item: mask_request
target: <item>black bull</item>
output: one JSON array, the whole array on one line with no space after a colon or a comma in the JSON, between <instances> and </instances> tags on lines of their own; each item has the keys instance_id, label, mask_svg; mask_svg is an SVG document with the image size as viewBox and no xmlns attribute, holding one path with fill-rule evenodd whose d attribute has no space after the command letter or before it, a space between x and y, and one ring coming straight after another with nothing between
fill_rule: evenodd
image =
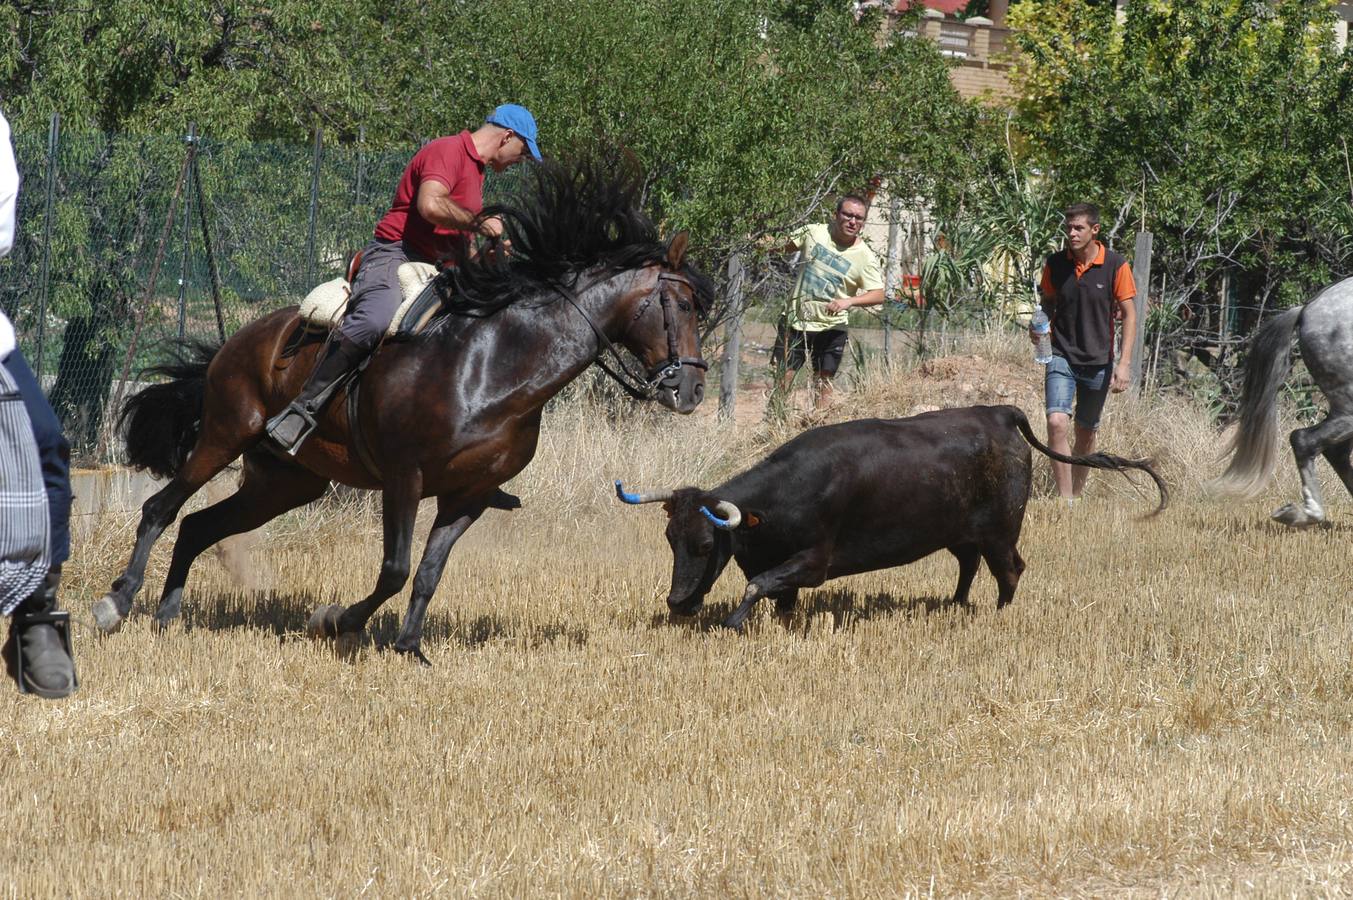
<instances>
[{"instance_id":1,"label":"black bull","mask_svg":"<svg viewBox=\"0 0 1353 900\"><path fill-rule=\"evenodd\" d=\"M1030 446L1059 462L1118 471L1141 469L1151 477L1161 494L1156 514L1166 508L1169 491L1149 462L1096 453L1081 457L1062 456L1038 441L1022 411L1010 405L939 410L899 420L858 420L811 429L784 444L757 465L709 491L693 488L631 495L616 484L618 496L629 503L661 502L670 517L665 534L675 557L668 607L679 615L694 615L731 557L749 579L741 604L723 624L738 630L761 596L775 598L777 614L792 612L800 589L815 587L832 578L907 564L945 548L959 560L959 575L953 601L965 605L980 561L984 558L998 584L998 608L1010 603L1025 565L1016 548L1029 495L1032 468Z\"/></svg>"}]
</instances>

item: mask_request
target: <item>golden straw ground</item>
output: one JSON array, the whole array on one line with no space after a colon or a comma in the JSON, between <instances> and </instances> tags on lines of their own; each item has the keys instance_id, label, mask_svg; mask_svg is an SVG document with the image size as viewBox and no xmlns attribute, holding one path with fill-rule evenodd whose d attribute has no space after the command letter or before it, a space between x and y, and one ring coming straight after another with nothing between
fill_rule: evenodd
<instances>
[{"instance_id":1,"label":"golden straw ground","mask_svg":"<svg viewBox=\"0 0 1353 900\"><path fill-rule=\"evenodd\" d=\"M1216 467L1183 474L1203 449L1159 442L1208 431L1184 411L1123 404L1106 424L1106 450L1163 452L1180 499L1163 518L1140 523L1151 497L1095 474L1090 497L1074 510L1040 497L1031 504L1020 551L1030 564L1013 606L997 615L990 575L978 575L971 614L946 605L957 567L948 557L837 582L805 595L788 629L763 604L743 637L709 630L740 594L741 576L726 573L696 623L671 624L662 608L670 565L659 510L622 508L609 495L611 477L656 486L744 464L768 438L752 427L730 435L710 417L597 426L567 405L552 415L537 462L518 483L528 508L489 515L457 547L433 606L425 647L434 669L369 648L351 665L298 635L315 605L359 599L379 567L379 524L369 503L327 504L271 524L248 556L264 577L258 590L244 592L216 556L205 556L190 578L183 623L156 635L144 610L155 601L172 541L159 544L138 613L120 633L100 641L78 631L81 692L65 703L0 694L1 803L7 812L0 864L7 895L481 896L1048 894L1336 894L1353 887L1353 614L1353 504L1331 503L1335 527L1298 534L1268 523L1266 512L1292 490L1287 480L1261 502L1230 507L1203 501L1196 485ZM126 520L105 521L78 550L66 599L78 611L106 587L131 543ZM407 590L373 628L376 644L392 636Z\"/></svg>"}]
</instances>

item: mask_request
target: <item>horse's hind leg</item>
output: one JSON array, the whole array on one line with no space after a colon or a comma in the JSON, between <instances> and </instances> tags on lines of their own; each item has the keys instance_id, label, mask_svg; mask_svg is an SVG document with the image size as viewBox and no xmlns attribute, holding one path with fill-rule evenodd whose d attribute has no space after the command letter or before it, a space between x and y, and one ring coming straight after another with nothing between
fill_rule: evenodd
<instances>
[{"instance_id":1,"label":"horse's hind leg","mask_svg":"<svg viewBox=\"0 0 1353 900\"><path fill-rule=\"evenodd\" d=\"M440 580L451 549L459 538L487 509L483 502L470 507L458 502L454 504L440 497L438 513L428 537L423 556L415 575L408 611L394 645L395 651L412 656L425 665L431 665L420 649L428 605Z\"/></svg>"},{"instance_id":2,"label":"horse's hind leg","mask_svg":"<svg viewBox=\"0 0 1353 900\"><path fill-rule=\"evenodd\" d=\"M1285 524L1296 527L1306 527L1323 522L1325 518L1318 477L1315 468L1318 454L1327 454L1353 438L1353 414L1332 414L1323 421L1311 427L1294 430L1289 437L1302 483L1302 501L1300 505L1289 503L1272 512L1272 518ZM1335 469L1339 472L1339 465L1335 462ZM1347 453L1343 458L1347 465Z\"/></svg>"},{"instance_id":3,"label":"horse's hind leg","mask_svg":"<svg viewBox=\"0 0 1353 900\"><path fill-rule=\"evenodd\" d=\"M328 480L296 465L281 460L266 450L257 449L245 455L243 477L236 492L218 503L185 517L180 527L159 607L154 618L162 627L180 613L183 590L191 565L200 554L224 538L257 528L281 514L319 498L328 487Z\"/></svg>"},{"instance_id":4,"label":"horse's hind leg","mask_svg":"<svg viewBox=\"0 0 1353 900\"><path fill-rule=\"evenodd\" d=\"M145 570L153 544L175 518L185 502L197 491L239 455L239 449L205 445L200 441L181 469L167 485L144 502L132 556L122 574L114 581L111 591L92 605L91 612L99 629L107 634L116 631L130 613L134 596L143 583Z\"/></svg>"},{"instance_id":5,"label":"horse's hind leg","mask_svg":"<svg viewBox=\"0 0 1353 900\"><path fill-rule=\"evenodd\" d=\"M1326 459L1331 465L1352 496L1353 494L1353 460L1351 456L1353 452L1353 439L1327 448L1322 452Z\"/></svg>"}]
</instances>

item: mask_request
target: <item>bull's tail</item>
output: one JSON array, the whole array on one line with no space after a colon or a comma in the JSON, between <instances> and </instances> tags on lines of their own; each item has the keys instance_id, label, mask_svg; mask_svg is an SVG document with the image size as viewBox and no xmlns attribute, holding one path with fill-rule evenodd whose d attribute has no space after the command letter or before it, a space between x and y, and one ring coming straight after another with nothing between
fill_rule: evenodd
<instances>
[{"instance_id":1,"label":"bull's tail","mask_svg":"<svg viewBox=\"0 0 1353 900\"><path fill-rule=\"evenodd\" d=\"M1039 441L1023 412L1016 408L1016 425L1025 439L1031 446L1050 458L1059 462L1091 468L1112 470L1122 473L1131 468L1145 472L1154 482L1159 491L1160 499L1158 507L1148 515L1153 516L1164 511L1168 505L1169 495L1167 485L1159 474L1154 470L1151 459L1132 460L1109 454L1098 452L1082 456L1072 456L1064 455L1053 450Z\"/></svg>"},{"instance_id":2,"label":"bull's tail","mask_svg":"<svg viewBox=\"0 0 1353 900\"><path fill-rule=\"evenodd\" d=\"M197 440L205 397L207 368L219 349L217 344L189 339L174 344L170 362L146 369L144 373L168 377L168 381L143 388L124 402L117 424L123 430L128 461L135 468L148 470L159 478L170 479L177 473Z\"/></svg>"},{"instance_id":3,"label":"bull's tail","mask_svg":"<svg viewBox=\"0 0 1353 900\"><path fill-rule=\"evenodd\" d=\"M1223 453L1232 457L1223 474L1206 485L1209 491L1217 495L1252 498L1262 491L1271 476L1277 456L1277 392L1290 370L1291 338L1304 307L1296 307L1269 319L1256 335L1246 364L1237 428Z\"/></svg>"}]
</instances>

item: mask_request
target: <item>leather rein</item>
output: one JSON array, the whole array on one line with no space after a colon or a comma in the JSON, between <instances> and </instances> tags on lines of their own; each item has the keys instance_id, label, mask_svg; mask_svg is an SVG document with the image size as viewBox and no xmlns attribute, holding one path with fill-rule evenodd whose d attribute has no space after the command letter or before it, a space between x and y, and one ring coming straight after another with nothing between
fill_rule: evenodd
<instances>
[{"instance_id":1,"label":"leather rein","mask_svg":"<svg viewBox=\"0 0 1353 900\"><path fill-rule=\"evenodd\" d=\"M677 343L674 307L676 302L666 284L675 283L691 288L690 282L681 275L659 270L653 291L648 293L631 320L631 325L643 316L655 297L659 298L668 350L668 358L641 376L627 364L613 343L581 306L575 292L564 284L556 282L553 287L586 321L598 338L598 349L594 362L630 396L640 400L651 400L656 390L666 382L675 380L684 365L707 371L708 365L702 357L681 357ZM609 351L616 369L607 364L604 356Z\"/></svg>"}]
</instances>

